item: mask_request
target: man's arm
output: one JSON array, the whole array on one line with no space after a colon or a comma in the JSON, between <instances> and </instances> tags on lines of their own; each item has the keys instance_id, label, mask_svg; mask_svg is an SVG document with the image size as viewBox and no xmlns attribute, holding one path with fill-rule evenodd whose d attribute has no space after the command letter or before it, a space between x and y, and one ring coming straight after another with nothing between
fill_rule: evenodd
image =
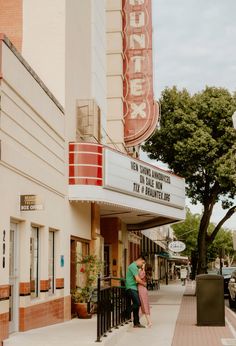
<instances>
[{"instance_id":1,"label":"man's arm","mask_svg":"<svg viewBox=\"0 0 236 346\"><path fill-rule=\"evenodd\" d=\"M142 285L145 286L146 286L146 282L142 280L139 276L140 275L135 275L137 276L134 276L137 283Z\"/></svg>"}]
</instances>

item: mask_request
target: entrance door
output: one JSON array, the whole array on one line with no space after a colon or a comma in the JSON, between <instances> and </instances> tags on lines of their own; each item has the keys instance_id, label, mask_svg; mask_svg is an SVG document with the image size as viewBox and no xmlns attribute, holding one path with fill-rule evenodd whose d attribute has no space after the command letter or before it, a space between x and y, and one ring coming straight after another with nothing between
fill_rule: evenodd
<instances>
[{"instance_id":1,"label":"entrance door","mask_svg":"<svg viewBox=\"0 0 236 346\"><path fill-rule=\"evenodd\" d=\"M78 262L78 258L82 255L83 256L85 256L89 254L89 241L85 240L75 237L71 237L71 248L70 252L71 256L70 269L71 284L71 288L72 290L77 288L81 286L80 278L84 276L85 275L81 275L80 271L81 267L82 266L77 263Z\"/></svg>"},{"instance_id":2,"label":"entrance door","mask_svg":"<svg viewBox=\"0 0 236 346\"><path fill-rule=\"evenodd\" d=\"M11 223L10 227L10 231L9 258L9 281L10 289L9 312L10 333L18 331L18 319L19 299L19 293L18 284L19 286L18 277L18 259L17 261L18 255L17 230L17 224L15 223Z\"/></svg>"}]
</instances>

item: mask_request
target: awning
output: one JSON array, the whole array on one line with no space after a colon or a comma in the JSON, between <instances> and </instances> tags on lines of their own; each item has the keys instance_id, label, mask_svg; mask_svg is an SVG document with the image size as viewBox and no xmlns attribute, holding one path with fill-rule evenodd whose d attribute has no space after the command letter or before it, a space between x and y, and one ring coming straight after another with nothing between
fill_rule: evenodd
<instances>
[{"instance_id":1,"label":"awning","mask_svg":"<svg viewBox=\"0 0 236 346\"><path fill-rule=\"evenodd\" d=\"M161 252L156 255L163 258L165 258L169 259L170 258L170 254L166 252Z\"/></svg>"},{"instance_id":2,"label":"awning","mask_svg":"<svg viewBox=\"0 0 236 346\"><path fill-rule=\"evenodd\" d=\"M187 256L175 255L170 255L169 260L179 262L187 262L189 260Z\"/></svg>"},{"instance_id":3,"label":"awning","mask_svg":"<svg viewBox=\"0 0 236 346\"><path fill-rule=\"evenodd\" d=\"M128 230L132 231L141 230L172 223L183 220L185 217L185 210L175 209L161 205L157 205L153 202L145 201L136 197L121 194L121 193L103 189L102 187L78 185L69 186L69 200L72 202L95 202L100 205L100 214L102 218L111 217L118 217L125 223L128 225Z\"/></svg>"}]
</instances>

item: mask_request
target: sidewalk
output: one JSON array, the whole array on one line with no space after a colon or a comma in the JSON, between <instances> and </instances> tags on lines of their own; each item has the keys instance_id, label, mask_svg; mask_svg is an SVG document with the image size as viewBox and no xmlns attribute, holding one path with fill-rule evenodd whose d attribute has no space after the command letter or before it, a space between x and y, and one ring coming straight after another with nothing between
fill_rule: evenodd
<instances>
[{"instance_id":1,"label":"sidewalk","mask_svg":"<svg viewBox=\"0 0 236 346\"><path fill-rule=\"evenodd\" d=\"M196 296L193 295L195 289L188 284L186 288L185 294L183 296L178 317L176 323L173 339L171 346L185 346L189 345L194 346L219 346L226 345L230 346L236 345L236 333L235 329L236 325L236 314L227 307L225 309L225 326L196 326Z\"/></svg>"},{"instance_id":2,"label":"sidewalk","mask_svg":"<svg viewBox=\"0 0 236 346\"><path fill-rule=\"evenodd\" d=\"M193 283L189 282L185 288L178 280L178 282L167 285L162 285L159 291L149 291L151 307L151 312L153 324L152 328L140 329L134 329L131 323L114 330L108 337L104 337L102 343L96 343L96 316L89 320L76 319L63 323L11 335L9 339L5 340L3 346L59 346L65 345L72 346L102 345L107 346L123 346L128 344L130 346L137 346L137 344L147 344L150 346L219 346L225 345L232 346L236 346L236 314L226 307L226 326L222 327L204 327L196 326L196 298L193 294L195 288ZM145 321L142 317L141 322L145 325Z\"/></svg>"},{"instance_id":3,"label":"sidewalk","mask_svg":"<svg viewBox=\"0 0 236 346\"><path fill-rule=\"evenodd\" d=\"M151 328L139 329L134 329L131 324L127 330L122 334L120 339L116 346L122 346L126 345L133 346L141 345L156 346L171 346L174 333L175 327L176 322L180 308L182 297L185 289L179 281L177 284L161 285L160 290L156 291L149 291L150 300L151 306L151 315L153 324ZM145 320L146 319L142 318L140 323L145 324ZM191 343L187 345L191 346Z\"/></svg>"}]
</instances>

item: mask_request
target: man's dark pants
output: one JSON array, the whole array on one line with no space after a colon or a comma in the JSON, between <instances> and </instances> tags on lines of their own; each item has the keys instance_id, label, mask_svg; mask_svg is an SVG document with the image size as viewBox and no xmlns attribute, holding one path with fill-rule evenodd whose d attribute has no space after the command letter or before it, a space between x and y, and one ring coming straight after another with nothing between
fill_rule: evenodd
<instances>
[{"instance_id":1,"label":"man's dark pants","mask_svg":"<svg viewBox=\"0 0 236 346\"><path fill-rule=\"evenodd\" d=\"M126 291L127 295L128 305L127 310L129 318L131 314L131 310L133 313L133 324L136 325L140 324L139 319L139 313L140 301L139 297L138 292L137 290L129 289ZM132 305L129 303L132 302Z\"/></svg>"}]
</instances>

